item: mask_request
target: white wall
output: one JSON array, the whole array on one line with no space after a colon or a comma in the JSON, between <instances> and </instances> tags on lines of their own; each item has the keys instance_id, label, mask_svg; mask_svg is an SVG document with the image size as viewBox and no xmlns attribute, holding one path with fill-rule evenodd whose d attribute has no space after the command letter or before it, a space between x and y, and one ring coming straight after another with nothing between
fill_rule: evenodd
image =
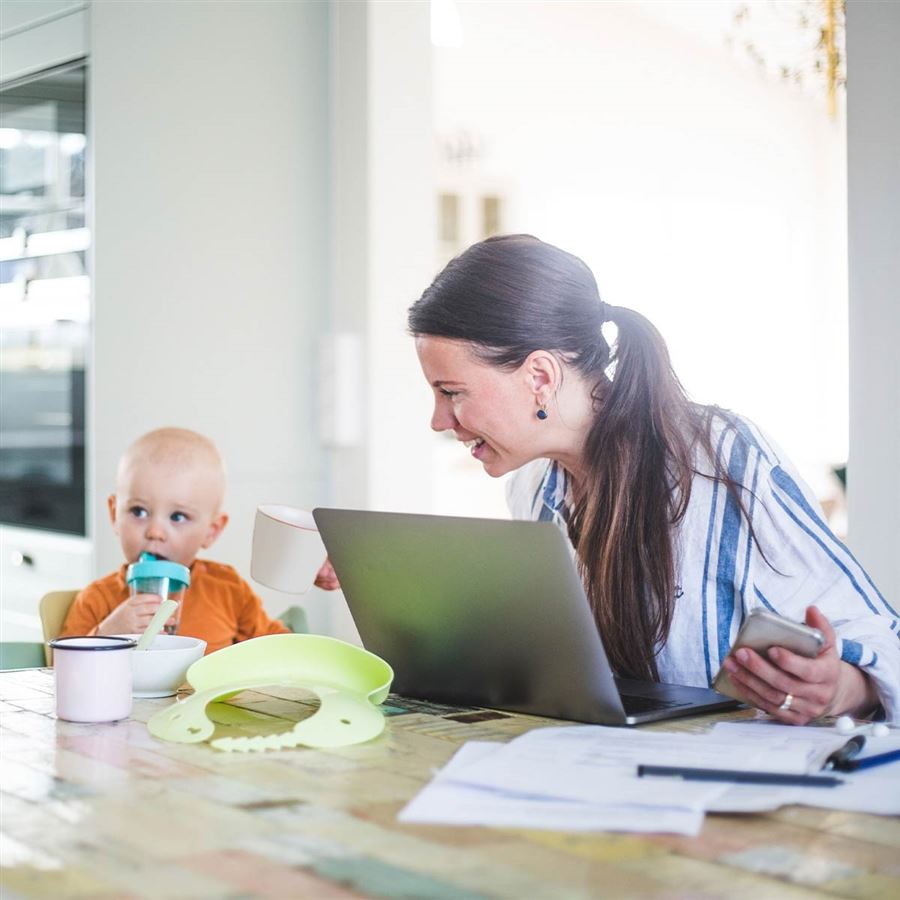
<instances>
[{"instance_id":1,"label":"white wall","mask_svg":"<svg viewBox=\"0 0 900 900\"><path fill-rule=\"evenodd\" d=\"M326 2L174 2L126 3L98 0L91 6L91 133L94 180L94 360L91 399L93 510L98 574L119 566L122 556L106 521L105 498L111 489L118 455L133 438L152 427L170 424L195 428L213 437L225 455L229 472L229 527L209 555L233 563L248 577L252 518L257 503L268 501L311 506L327 501L324 456L316 432L315 337L325 321L328 289L328 92L329 8ZM262 591L273 613L290 604L292 598ZM327 627L327 604L322 601L312 609L313 626Z\"/></svg>"},{"instance_id":2,"label":"white wall","mask_svg":"<svg viewBox=\"0 0 900 900\"><path fill-rule=\"evenodd\" d=\"M333 6L332 39L332 298L329 321L329 333L355 335L363 358L355 389L359 402L343 404L335 414L360 419L360 439L329 448L330 474L334 505L389 510L430 511L432 480L429 422L430 391L421 375L411 338L406 333L406 310L433 278L434 214L430 22L429 4L411 0L387 3L342 0ZM336 597L331 599L332 633L347 640L359 639L345 605ZM337 378L351 377L354 372L343 372Z\"/></svg>"},{"instance_id":3,"label":"white wall","mask_svg":"<svg viewBox=\"0 0 900 900\"><path fill-rule=\"evenodd\" d=\"M434 277L434 180L430 24L430 5L416 0L369 4L369 207L367 217L370 243L368 343L369 361L368 394L370 413L367 423L370 443L368 500L372 508L411 511L431 511L431 470L428 452L431 391L421 373L411 337L407 333L406 312Z\"/></svg>"},{"instance_id":4,"label":"white wall","mask_svg":"<svg viewBox=\"0 0 900 900\"><path fill-rule=\"evenodd\" d=\"M852 545L895 610L900 602L900 362L900 295L900 72L900 3L850 1L847 5L850 304L850 454L848 470L849 527Z\"/></svg>"},{"instance_id":5,"label":"white wall","mask_svg":"<svg viewBox=\"0 0 900 900\"><path fill-rule=\"evenodd\" d=\"M406 311L434 277L434 178L429 4L411 0L387 3L347 1L335 5L333 49L333 238L332 253L333 293L330 325L333 332L357 332L365 358L359 414L365 423L359 445L336 449L332 457L334 496L340 504L409 511L431 510L429 433L430 393L419 368L412 339L406 333Z\"/></svg>"},{"instance_id":6,"label":"white wall","mask_svg":"<svg viewBox=\"0 0 900 900\"><path fill-rule=\"evenodd\" d=\"M846 271L843 123L828 118L822 105L740 64L720 42L702 41L646 13L657 4L545 2L458 3L464 34L462 47L435 49L436 129L450 137L464 130L480 139L483 157L460 175L507 193L510 202L504 231L528 231L578 254L593 268L605 301L635 308L649 316L666 336L678 374L697 401L720 403L758 420L814 480L847 454ZM502 490L479 473L478 498L492 494L502 511ZM441 503L463 502L456 485L438 485ZM438 444L439 471L444 471L452 450ZM666 1L673 19L682 4ZM692 4L696 16L713 4ZM718 8L711 11L716 21L727 21Z\"/></svg>"}]
</instances>

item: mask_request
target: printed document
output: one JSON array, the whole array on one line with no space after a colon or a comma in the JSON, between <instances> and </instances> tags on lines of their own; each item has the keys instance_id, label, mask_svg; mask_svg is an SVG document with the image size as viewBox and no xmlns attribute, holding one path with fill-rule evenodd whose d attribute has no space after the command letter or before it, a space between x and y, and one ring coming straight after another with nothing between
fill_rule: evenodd
<instances>
[{"instance_id":1,"label":"printed document","mask_svg":"<svg viewBox=\"0 0 900 900\"><path fill-rule=\"evenodd\" d=\"M660 806L622 806L591 804L574 801L540 798L456 782L453 777L462 769L490 755L504 745L487 742L467 742L435 777L399 814L399 821L406 823L492 826L499 827L570 831L663 832L695 836L701 830L704 816L702 811Z\"/></svg>"}]
</instances>

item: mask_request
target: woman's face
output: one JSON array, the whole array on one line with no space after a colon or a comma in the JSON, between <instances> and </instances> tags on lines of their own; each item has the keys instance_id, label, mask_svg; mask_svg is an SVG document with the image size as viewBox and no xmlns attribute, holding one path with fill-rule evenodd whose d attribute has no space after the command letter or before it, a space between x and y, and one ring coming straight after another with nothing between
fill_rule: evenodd
<instances>
[{"instance_id":1,"label":"woman's face","mask_svg":"<svg viewBox=\"0 0 900 900\"><path fill-rule=\"evenodd\" d=\"M540 421L535 417L538 408L534 380L524 369L504 370L478 360L465 341L419 335L416 339L417 354L426 379L434 392L434 410L430 426L436 431L452 430L459 441L467 443L472 454L492 477L498 477L542 455Z\"/></svg>"}]
</instances>

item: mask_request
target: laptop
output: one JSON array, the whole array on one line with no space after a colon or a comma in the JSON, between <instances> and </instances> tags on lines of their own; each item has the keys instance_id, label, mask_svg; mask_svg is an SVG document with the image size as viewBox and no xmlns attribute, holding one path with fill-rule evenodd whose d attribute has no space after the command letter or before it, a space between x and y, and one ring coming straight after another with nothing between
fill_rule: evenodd
<instances>
[{"instance_id":1,"label":"laptop","mask_svg":"<svg viewBox=\"0 0 900 900\"><path fill-rule=\"evenodd\" d=\"M487 707L568 720L609 725L629 725L734 708L738 703L710 689L619 679L612 673L568 544L558 527L551 522L514 521L318 508L313 514L365 648L386 660L396 672L392 690L399 695L454 705Z\"/></svg>"}]
</instances>

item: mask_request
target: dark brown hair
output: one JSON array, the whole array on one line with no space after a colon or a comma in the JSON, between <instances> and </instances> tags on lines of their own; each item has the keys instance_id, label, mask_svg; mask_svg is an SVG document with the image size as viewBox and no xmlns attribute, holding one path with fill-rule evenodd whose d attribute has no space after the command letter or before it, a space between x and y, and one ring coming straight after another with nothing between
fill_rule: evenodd
<instances>
[{"instance_id":1,"label":"dark brown hair","mask_svg":"<svg viewBox=\"0 0 900 900\"><path fill-rule=\"evenodd\" d=\"M602 303L592 271L579 258L529 235L510 235L482 240L451 261L408 312L411 333L470 341L481 360L514 370L536 349L552 350L594 384L596 418L587 436L584 454L588 476L580 487L568 526L594 616L613 669L621 675L657 679L656 655L667 639L675 606L675 563L672 530L685 513L690 496L696 446L699 442L719 475L710 441L710 408L691 404L671 367L667 348L659 332L645 317L632 310ZM612 321L619 329L613 353L601 332L603 321Z\"/></svg>"}]
</instances>

